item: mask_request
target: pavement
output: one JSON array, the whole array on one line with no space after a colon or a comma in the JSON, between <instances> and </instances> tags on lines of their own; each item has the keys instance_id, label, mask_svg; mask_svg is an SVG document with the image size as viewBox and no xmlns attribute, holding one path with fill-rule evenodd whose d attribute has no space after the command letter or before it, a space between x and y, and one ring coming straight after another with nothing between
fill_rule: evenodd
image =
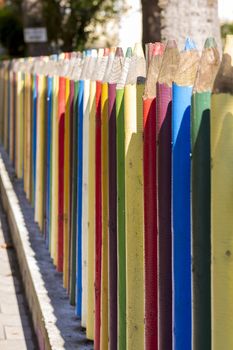
<instances>
[{"instance_id":1,"label":"pavement","mask_svg":"<svg viewBox=\"0 0 233 350\"><path fill-rule=\"evenodd\" d=\"M3 211L2 205L0 202L0 350L36 350L38 349L36 337L33 329L31 317L25 297L22 283L19 271L16 253L9 233L9 229L4 212Z\"/></svg>"}]
</instances>

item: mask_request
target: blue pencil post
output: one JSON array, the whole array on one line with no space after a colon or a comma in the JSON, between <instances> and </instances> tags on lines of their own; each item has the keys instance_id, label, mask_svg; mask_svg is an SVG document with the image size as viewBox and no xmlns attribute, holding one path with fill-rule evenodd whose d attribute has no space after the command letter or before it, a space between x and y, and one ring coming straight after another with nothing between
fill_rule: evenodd
<instances>
[{"instance_id":1,"label":"blue pencil post","mask_svg":"<svg viewBox=\"0 0 233 350\"><path fill-rule=\"evenodd\" d=\"M82 307L82 154L83 132L83 102L84 84L84 80L79 80L78 104L78 149L77 151L78 157L77 168L78 166L77 177L77 270L76 275L77 273L76 284L76 313L78 317L81 317Z\"/></svg>"},{"instance_id":2,"label":"blue pencil post","mask_svg":"<svg viewBox=\"0 0 233 350\"><path fill-rule=\"evenodd\" d=\"M173 346L174 350L191 350L192 346L192 313L191 284L191 238L190 195L190 173L191 163L190 159L191 143L190 120L191 116L190 112L191 106L192 86L193 86L199 59L198 53L193 42L189 39L187 39L184 52L181 52L180 62L173 85L172 128L172 207L173 229L173 329Z\"/></svg>"},{"instance_id":3,"label":"blue pencil post","mask_svg":"<svg viewBox=\"0 0 233 350\"><path fill-rule=\"evenodd\" d=\"M47 153L46 160L46 195L45 216L45 232L46 246L49 247L50 245L50 221L51 193L50 189L51 185L51 158L52 136L52 101L53 81L53 77L49 76L47 78L47 113L46 134L46 155Z\"/></svg>"},{"instance_id":4,"label":"blue pencil post","mask_svg":"<svg viewBox=\"0 0 233 350\"><path fill-rule=\"evenodd\" d=\"M82 312L82 194L83 172L83 125L84 109L83 111L84 105L84 82L85 70L87 67L88 58L91 54L91 50L86 50L86 64L84 64L79 82L78 103L78 161L77 184L77 267L76 290L76 315L81 318Z\"/></svg>"},{"instance_id":5,"label":"blue pencil post","mask_svg":"<svg viewBox=\"0 0 233 350\"><path fill-rule=\"evenodd\" d=\"M33 112L32 119L32 206L35 207L35 197L36 177L36 153L37 133L37 75L33 73L33 91L32 98L33 96L32 103L32 114Z\"/></svg>"}]
</instances>

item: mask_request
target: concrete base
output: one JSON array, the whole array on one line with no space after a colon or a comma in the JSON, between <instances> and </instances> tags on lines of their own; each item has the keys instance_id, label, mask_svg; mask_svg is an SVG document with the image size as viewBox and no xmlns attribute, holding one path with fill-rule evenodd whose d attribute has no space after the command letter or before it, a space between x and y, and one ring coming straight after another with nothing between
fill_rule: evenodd
<instances>
[{"instance_id":1,"label":"concrete base","mask_svg":"<svg viewBox=\"0 0 233 350\"><path fill-rule=\"evenodd\" d=\"M85 339L85 333L81 328L80 321L75 316L75 312L74 307L70 306L68 297L64 288L62 288L62 280L61 276L55 269L50 258L43 239L38 228L33 228L31 233L30 226L27 222L27 218L24 211L21 207L21 201L22 193L17 195L14 187L21 186L21 193L23 188L21 180L20 185L13 186L8 173L10 165L4 150L0 146L0 192L4 209L7 216L14 246L16 250L26 295L32 316L34 328L38 339L39 345L41 350L48 349L60 350L61 349L93 349L93 343ZM30 207L25 198L24 200L31 211ZM8 171L2 159L4 158ZM19 183L20 179L15 181ZM31 222L34 219L30 218Z\"/></svg>"}]
</instances>

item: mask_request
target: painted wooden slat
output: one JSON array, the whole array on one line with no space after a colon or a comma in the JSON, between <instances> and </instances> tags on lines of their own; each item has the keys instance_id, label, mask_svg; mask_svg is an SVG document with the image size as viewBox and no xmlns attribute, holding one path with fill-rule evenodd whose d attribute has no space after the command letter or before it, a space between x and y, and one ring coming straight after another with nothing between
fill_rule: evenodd
<instances>
[{"instance_id":1,"label":"painted wooden slat","mask_svg":"<svg viewBox=\"0 0 233 350\"><path fill-rule=\"evenodd\" d=\"M192 291L193 299L193 349L211 349L211 252L210 219L210 116L211 92L213 84L219 65L220 57L213 38L207 38L200 61L192 97L192 122L191 126L192 134L192 230L192 259L193 263L192 274L193 287Z\"/></svg>"},{"instance_id":2,"label":"painted wooden slat","mask_svg":"<svg viewBox=\"0 0 233 350\"><path fill-rule=\"evenodd\" d=\"M108 194L108 85L107 81L110 73L114 57L114 50L110 50L109 54L105 52L108 56L103 78L102 80L101 95L101 174L102 210L102 245L101 278L101 324L100 345L100 349L108 349L109 332L109 313L108 306L109 284L109 267L108 263L109 251L109 233L108 229L109 227Z\"/></svg>"},{"instance_id":3,"label":"painted wooden slat","mask_svg":"<svg viewBox=\"0 0 233 350\"><path fill-rule=\"evenodd\" d=\"M126 242L125 231L125 165L124 156L125 152L124 115L124 88L131 60L132 53L132 49L128 47L124 61L120 77L116 87L116 152L117 160L116 158L117 166L117 257L118 261L117 272L118 313L118 349L126 349L126 267L125 240Z\"/></svg>"},{"instance_id":4,"label":"painted wooden slat","mask_svg":"<svg viewBox=\"0 0 233 350\"><path fill-rule=\"evenodd\" d=\"M58 116L57 118L58 110L58 98L59 78L55 75L53 79L53 94L52 105L53 103L52 110L52 130L53 128L52 135L53 133L52 142L52 148L53 152L52 157L52 177L51 182L52 180L51 195L51 229L50 250L51 256L56 266L57 260L57 245L58 223L58 178L57 174L58 164Z\"/></svg>"},{"instance_id":5,"label":"painted wooden slat","mask_svg":"<svg viewBox=\"0 0 233 350\"><path fill-rule=\"evenodd\" d=\"M212 350L223 349L231 349L233 346L233 335L232 331L233 319L233 305L232 300L233 288L232 271L233 265L232 254L233 250L232 231L233 224L232 207L232 199L233 179L232 175L233 125L233 88L232 84L233 40L233 35L228 35L226 41L222 62L215 81L213 91L211 98L211 118L210 122L211 132L211 248L212 278L211 291L212 303L211 307L212 313Z\"/></svg>"},{"instance_id":6,"label":"painted wooden slat","mask_svg":"<svg viewBox=\"0 0 233 350\"><path fill-rule=\"evenodd\" d=\"M190 112L191 102L192 88L196 74L199 57L198 53L194 45L191 41L187 40L185 50L181 53L179 66L173 83L172 128L172 207L173 229L173 326L174 332L173 343L174 349L191 349L192 343L191 287L191 227L190 188L190 120L191 116Z\"/></svg>"},{"instance_id":7,"label":"painted wooden slat","mask_svg":"<svg viewBox=\"0 0 233 350\"><path fill-rule=\"evenodd\" d=\"M52 96L53 88L53 77L49 76L47 78L47 118L46 125L47 123L46 132L46 144L47 148L46 153L47 151L46 164L46 202L45 209L46 207L45 220L45 234L46 244L48 248L50 245L50 233L51 211L51 174L52 152L52 104L53 94Z\"/></svg>"},{"instance_id":8,"label":"painted wooden slat","mask_svg":"<svg viewBox=\"0 0 233 350\"><path fill-rule=\"evenodd\" d=\"M70 89L69 103L70 111L69 110L70 118L70 128L69 133L70 137L69 148L69 180L70 184L69 189L69 204L70 216L68 232L68 242L69 248L68 246L69 251L68 260L68 281L67 290L69 296L70 294L70 288L71 266L71 250L72 228L72 196L73 186L72 182L73 170L73 139L74 115L74 91L75 89L74 82L71 78L72 78L70 74L70 84L69 90Z\"/></svg>"},{"instance_id":9,"label":"painted wooden slat","mask_svg":"<svg viewBox=\"0 0 233 350\"><path fill-rule=\"evenodd\" d=\"M157 140L157 169L158 211L158 223L159 273L158 289L159 297L159 308L158 312L159 318L159 345L161 348L172 349L172 285L172 251L171 196L171 130L172 98L172 84L179 62L179 52L174 41L170 40L167 44L164 54L156 88L156 110L157 124L156 128Z\"/></svg>"},{"instance_id":10,"label":"painted wooden slat","mask_svg":"<svg viewBox=\"0 0 233 350\"><path fill-rule=\"evenodd\" d=\"M87 319L86 330L88 339L94 339L94 322L95 296L94 292L95 268L95 208L95 128L96 106L96 82L91 80L90 83L90 106L89 135L89 142L88 165L88 273L87 308Z\"/></svg>"},{"instance_id":11,"label":"painted wooden slat","mask_svg":"<svg viewBox=\"0 0 233 350\"><path fill-rule=\"evenodd\" d=\"M156 84L161 64L164 47L162 43L155 43L151 49L150 57L143 99L143 126L144 130L143 137L143 172L144 194L144 239L145 283L145 345L146 349L158 349L158 286L157 284L158 276L157 231L157 198L156 181L157 177L156 156L156 149L155 145L156 133Z\"/></svg>"},{"instance_id":12,"label":"painted wooden slat","mask_svg":"<svg viewBox=\"0 0 233 350\"><path fill-rule=\"evenodd\" d=\"M65 121L65 111L66 107L65 102L66 80L64 76L60 76L59 79L58 102L58 117L57 115L58 121L58 170L57 168L58 174L58 229L57 252L57 264L55 263L58 271L61 272L63 271L64 246L64 143Z\"/></svg>"},{"instance_id":13,"label":"painted wooden slat","mask_svg":"<svg viewBox=\"0 0 233 350\"><path fill-rule=\"evenodd\" d=\"M33 208L35 205L35 197L36 177L36 154L37 134L37 105L38 89L37 78L36 74L33 74L33 82L32 103L32 166L31 170L32 182L31 197L31 201ZM17 125L17 116L16 118L16 127Z\"/></svg>"},{"instance_id":14,"label":"painted wooden slat","mask_svg":"<svg viewBox=\"0 0 233 350\"><path fill-rule=\"evenodd\" d=\"M97 64L96 69L96 73L92 80L96 80L96 117L95 140L95 207L95 326L94 345L96 350L100 350L101 334L101 298L102 264L102 162L101 158L102 154L102 139L101 116L101 102L102 84L101 84L105 71L107 63L107 56L108 52L106 50L104 55L101 59L100 64Z\"/></svg>"},{"instance_id":15,"label":"painted wooden slat","mask_svg":"<svg viewBox=\"0 0 233 350\"><path fill-rule=\"evenodd\" d=\"M16 165L16 173L19 178L23 178L23 87L24 83L23 79L23 75L20 71L17 74L17 105L16 126Z\"/></svg>"},{"instance_id":16,"label":"painted wooden slat","mask_svg":"<svg viewBox=\"0 0 233 350\"><path fill-rule=\"evenodd\" d=\"M125 218L126 240L126 343L128 349L144 349L144 241L143 194L143 114L142 99L146 69L145 61L141 45L136 45L130 66L125 88L124 104L125 118L124 122L125 130Z\"/></svg>"},{"instance_id":17,"label":"painted wooden slat","mask_svg":"<svg viewBox=\"0 0 233 350\"><path fill-rule=\"evenodd\" d=\"M109 258L108 260L109 276L109 346L112 350L117 349L117 326L118 322L117 301L117 189L116 166L116 85L119 79L120 79L123 62L123 50L118 47L115 54L108 80L108 192L109 230Z\"/></svg>"},{"instance_id":18,"label":"painted wooden slat","mask_svg":"<svg viewBox=\"0 0 233 350\"><path fill-rule=\"evenodd\" d=\"M68 273L69 251L69 232L70 210L70 179L69 175L70 167L70 153L69 155L70 149L70 103L69 105L70 99L70 80L66 76L65 81L65 128L64 151L64 228L63 226L64 234L64 249L63 254L64 252L63 267L63 284L66 289L68 288Z\"/></svg>"},{"instance_id":19,"label":"painted wooden slat","mask_svg":"<svg viewBox=\"0 0 233 350\"><path fill-rule=\"evenodd\" d=\"M89 57L87 66L84 78L84 95L83 112L84 116L83 123L83 167L82 196L82 210L83 214L82 221L82 291L83 289L82 298L82 312L81 323L83 327L87 327L87 319L88 297L88 274L89 270L88 263L88 253L89 237L88 224L89 226L88 217L88 204L89 178L88 174L89 168L89 139L90 107L90 79L95 68L97 56L97 50L91 50L91 56ZM92 165L91 170L93 171Z\"/></svg>"},{"instance_id":20,"label":"painted wooden slat","mask_svg":"<svg viewBox=\"0 0 233 350\"><path fill-rule=\"evenodd\" d=\"M78 104L79 86L79 82L75 80L74 85L74 101L73 124L73 161L72 184L72 202L71 213L72 217L71 232L71 240L70 269L71 267L70 276L70 302L73 306L75 304L76 296L75 290L76 286L76 270L77 248L77 244L76 240L77 236L77 167L78 159L77 161L78 139Z\"/></svg>"},{"instance_id":21,"label":"painted wooden slat","mask_svg":"<svg viewBox=\"0 0 233 350\"><path fill-rule=\"evenodd\" d=\"M40 74L38 76L38 86L37 109L37 134L36 157L36 175L35 198L35 220L38 224L41 231L43 230L44 216L44 184L45 186L44 179L44 166L45 166L44 162L45 140L44 127L45 129L45 99L46 79L44 75Z\"/></svg>"}]
</instances>

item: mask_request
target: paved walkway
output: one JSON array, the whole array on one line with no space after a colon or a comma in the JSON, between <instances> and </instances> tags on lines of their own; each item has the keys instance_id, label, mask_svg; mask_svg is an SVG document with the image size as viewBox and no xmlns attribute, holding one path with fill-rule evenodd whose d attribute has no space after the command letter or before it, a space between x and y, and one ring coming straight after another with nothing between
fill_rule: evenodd
<instances>
[{"instance_id":1,"label":"paved walkway","mask_svg":"<svg viewBox=\"0 0 233 350\"><path fill-rule=\"evenodd\" d=\"M35 335L33 330L28 308L24 295L18 267L16 255L10 239L9 230L2 207L0 202L0 350L29 350L38 349Z\"/></svg>"}]
</instances>

